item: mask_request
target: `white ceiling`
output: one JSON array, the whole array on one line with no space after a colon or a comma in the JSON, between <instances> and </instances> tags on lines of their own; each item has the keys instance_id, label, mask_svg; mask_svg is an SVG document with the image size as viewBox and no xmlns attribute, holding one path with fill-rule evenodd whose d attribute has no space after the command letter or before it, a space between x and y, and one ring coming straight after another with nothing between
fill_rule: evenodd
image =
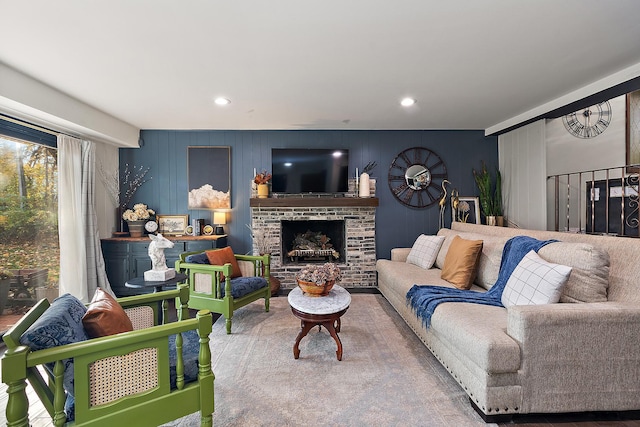
<instances>
[{"instance_id":1,"label":"white ceiling","mask_svg":"<svg viewBox=\"0 0 640 427\"><path fill-rule=\"evenodd\" d=\"M233 0L94 0L0 0L0 62L140 129L487 129L590 94L593 84L617 73L617 78L637 77L640 66L640 1L634 0L446 0L322 0ZM414 96L419 102L409 109L398 106L403 96ZM224 95L233 102L224 108L214 105L213 98Z\"/></svg>"}]
</instances>

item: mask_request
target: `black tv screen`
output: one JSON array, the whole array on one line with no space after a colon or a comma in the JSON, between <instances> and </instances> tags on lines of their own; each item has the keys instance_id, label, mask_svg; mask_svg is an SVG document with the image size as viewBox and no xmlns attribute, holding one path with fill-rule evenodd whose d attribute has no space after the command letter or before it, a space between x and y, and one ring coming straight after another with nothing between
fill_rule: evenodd
<instances>
[{"instance_id":1,"label":"black tv screen","mask_svg":"<svg viewBox=\"0 0 640 427\"><path fill-rule=\"evenodd\" d=\"M348 189L348 150L344 149L272 149L272 193L290 194L313 193L346 193Z\"/></svg>"}]
</instances>

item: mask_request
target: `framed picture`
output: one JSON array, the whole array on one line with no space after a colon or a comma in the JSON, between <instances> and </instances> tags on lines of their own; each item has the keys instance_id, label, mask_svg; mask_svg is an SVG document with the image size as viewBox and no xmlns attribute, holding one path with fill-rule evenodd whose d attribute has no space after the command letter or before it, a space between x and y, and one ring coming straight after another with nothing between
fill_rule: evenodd
<instances>
[{"instance_id":1,"label":"framed picture","mask_svg":"<svg viewBox=\"0 0 640 427\"><path fill-rule=\"evenodd\" d=\"M230 166L230 147L190 146L187 148L188 200L188 209L204 209L208 210L219 209L231 209Z\"/></svg>"},{"instance_id":2,"label":"framed picture","mask_svg":"<svg viewBox=\"0 0 640 427\"><path fill-rule=\"evenodd\" d=\"M457 211L454 207L454 200L452 197L452 222L460 222L481 224L480 212L479 197L458 197L458 204Z\"/></svg>"},{"instance_id":3,"label":"framed picture","mask_svg":"<svg viewBox=\"0 0 640 427\"><path fill-rule=\"evenodd\" d=\"M164 235L182 235L186 234L188 223L188 215L157 215L158 228L158 232Z\"/></svg>"}]
</instances>

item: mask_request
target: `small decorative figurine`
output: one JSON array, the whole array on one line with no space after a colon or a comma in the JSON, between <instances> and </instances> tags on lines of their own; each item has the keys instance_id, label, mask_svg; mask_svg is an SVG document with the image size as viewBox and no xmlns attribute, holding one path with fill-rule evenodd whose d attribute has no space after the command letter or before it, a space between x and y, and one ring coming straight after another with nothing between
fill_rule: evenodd
<instances>
[{"instance_id":1,"label":"small decorative figurine","mask_svg":"<svg viewBox=\"0 0 640 427\"><path fill-rule=\"evenodd\" d=\"M149 234L151 241L149 245L148 251L152 264L152 270L145 271L144 276L145 281L164 281L175 277L175 269L167 267L164 253L164 249L173 247L174 243L160 234L155 235Z\"/></svg>"}]
</instances>

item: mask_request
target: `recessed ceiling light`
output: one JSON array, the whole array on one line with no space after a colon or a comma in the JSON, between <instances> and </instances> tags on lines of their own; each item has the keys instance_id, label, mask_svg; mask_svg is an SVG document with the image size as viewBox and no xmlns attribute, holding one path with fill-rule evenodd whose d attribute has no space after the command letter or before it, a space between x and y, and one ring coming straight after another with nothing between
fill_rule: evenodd
<instances>
[{"instance_id":1,"label":"recessed ceiling light","mask_svg":"<svg viewBox=\"0 0 640 427\"><path fill-rule=\"evenodd\" d=\"M230 104L232 102L228 99L223 97L219 97L214 100L215 104L223 106L226 105Z\"/></svg>"},{"instance_id":2,"label":"recessed ceiling light","mask_svg":"<svg viewBox=\"0 0 640 427\"><path fill-rule=\"evenodd\" d=\"M402 106L407 107L414 105L417 101L413 98L405 97L407 98L403 98L400 103Z\"/></svg>"}]
</instances>

